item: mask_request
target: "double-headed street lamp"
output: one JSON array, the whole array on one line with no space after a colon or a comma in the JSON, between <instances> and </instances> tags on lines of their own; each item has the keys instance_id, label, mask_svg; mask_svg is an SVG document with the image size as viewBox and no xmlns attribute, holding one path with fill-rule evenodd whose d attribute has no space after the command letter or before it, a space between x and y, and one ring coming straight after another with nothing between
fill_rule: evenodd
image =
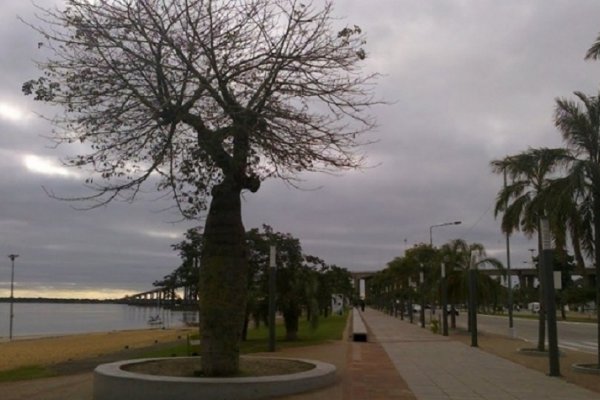
<instances>
[{"instance_id":1,"label":"double-headed street lamp","mask_svg":"<svg viewBox=\"0 0 600 400\"><path fill-rule=\"evenodd\" d=\"M430 246L434 247L433 246L433 242L432 231L434 227L440 227L454 225L458 225L462 223L462 221L454 221L452 222L448 222L440 224L433 225L429 227L430 241Z\"/></svg>"},{"instance_id":2,"label":"double-headed street lamp","mask_svg":"<svg viewBox=\"0 0 600 400\"><path fill-rule=\"evenodd\" d=\"M7 256L11 259L11 278L10 301L10 312L9 316L10 320L9 325L9 340L12 340L13 328L13 322L14 316L13 309L14 295L13 297L14 289L14 260L19 256L16 254L11 254Z\"/></svg>"}]
</instances>

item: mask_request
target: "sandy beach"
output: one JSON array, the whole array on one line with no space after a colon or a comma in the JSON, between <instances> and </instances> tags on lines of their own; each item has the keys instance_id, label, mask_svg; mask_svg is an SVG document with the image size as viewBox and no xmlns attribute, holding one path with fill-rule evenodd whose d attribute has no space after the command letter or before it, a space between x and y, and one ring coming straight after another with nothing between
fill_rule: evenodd
<instances>
[{"instance_id":1,"label":"sandy beach","mask_svg":"<svg viewBox=\"0 0 600 400\"><path fill-rule=\"evenodd\" d=\"M195 329L180 328L178 329L152 329L95 333L62 336L43 338L21 339L0 343L0 371L8 370L24 366L39 365L50 365L67 361L99 356L124 349L127 345L129 349L151 346L156 343L166 343L175 341L186 337L186 335L195 333Z\"/></svg>"}]
</instances>

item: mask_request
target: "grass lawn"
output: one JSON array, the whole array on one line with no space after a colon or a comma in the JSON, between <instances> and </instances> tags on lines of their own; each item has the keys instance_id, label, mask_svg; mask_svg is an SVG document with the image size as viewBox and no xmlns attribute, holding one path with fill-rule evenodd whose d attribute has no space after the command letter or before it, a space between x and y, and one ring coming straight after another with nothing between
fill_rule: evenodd
<instances>
[{"instance_id":1,"label":"grass lawn","mask_svg":"<svg viewBox=\"0 0 600 400\"><path fill-rule=\"evenodd\" d=\"M276 328L276 348L279 349L320 344L332 340L341 340L342 338L348 315L347 311L343 316L331 316L327 318L320 318L317 329L311 329L309 323L301 318L299 326L298 341L284 341L285 331L282 321L278 321ZM0 372L0 382L4 382L35 379L56 376L58 374L49 366L28 366ZM242 354L268 351L268 330L265 325L257 329L250 329L248 333L248 339L240 344ZM199 346L190 346L186 343L179 342L158 350L151 350L144 354L143 358L186 356L199 353ZM198 335L194 335L193 339L198 339Z\"/></svg>"},{"instance_id":2,"label":"grass lawn","mask_svg":"<svg viewBox=\"0 0 600 400\"><path fill-rule=\"evenodd\" d=\"M341 340L346 323L348 312L341 316L332 316L325 318L320 318L317 329L312 330L308 321L301 319L299 325L298 340L292 341L285 341L285 329L283 325L283 321L278 321L276 328L276 349L314 345L324 343L330 340ZM242 354L245 354L268 351L268 328L264 325L256 329L249 329L247 340L242 342L240 346ZM188 347L187 342L182 344L176 344L172 346L161 350L148 352L144 357L161 357L184 356L199 353L199 346L192 346ZM198 335L194 335L191 339L198 339Z\"/></svg>"},{"instance_id":3,"label":"grass lawn","mask_svg":"<svg viewBox=\"0 0 600 400\"><path fill-rule=\"evenodd\" d=\"M0 371L0 382L6 382L22 380L45 378L48 377L57 376L54 372L47 368L43 366L27 366L7 371Z\"/></svg>"}]
</instances>

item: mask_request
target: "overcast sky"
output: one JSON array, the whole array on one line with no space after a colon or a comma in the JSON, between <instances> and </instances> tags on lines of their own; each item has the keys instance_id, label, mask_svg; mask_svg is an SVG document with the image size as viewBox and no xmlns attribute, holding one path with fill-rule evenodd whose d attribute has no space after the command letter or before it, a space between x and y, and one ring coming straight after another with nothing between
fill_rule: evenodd
<instances>
[{"instance_id":1,"label":"overcast sky","mask_svg":"<svg viewBox=\"0 0 600 400\"><path fill-rule=\"evenodd\" d=\"M556 97L570 97L575 90L597 95L600 78L600 62L586 62L582 58L600 31L600 3L596 0L503 0L428 0L337 0L335 14L360 27L368 34L366 71L382 73L376 93L391 104L372 109L380 127L370 136L378 142L366 148L371 168L331 176L319 174L303 175L305 190L300 191L275 180L265 182L258 194L244 194L243 215L247 230L267 222L277 231L288 232L300 239L305 252L354 271L378 270L413 244L429 241L429 226L459 219L462 225L433 228L434 246L456 238L483 243L490 254L505 262L505 240L493 215L493 204L503 179L490 171L489 161L533 147L561 145L560 136L551 122ZM54 149L46 138L53 128L34 113L42 106L21 95L21 83L39 75L32 61L37 55L38 35L17 19L17 14L31 21L34 9L27 0L3 0L0 15L0 206L0 296L7 296L10 283L10 260L2 255L16 253L16 296L113 297L149 289L153 281L172 271L180 262L170 246L181 240L183 231L199 223L180 222L177 214L165 210L171 203L149 193L136 203L119 203L91 211L75 211L74 205L49 198L42 187L65 196L82 194L82 178L77 171L62 168L59 159L68 149ZM523 266L534 243L517 234L512 239L512 267ZM39 4L61 3L57 0L37 0Z\"/></svg>"}]
</instances>

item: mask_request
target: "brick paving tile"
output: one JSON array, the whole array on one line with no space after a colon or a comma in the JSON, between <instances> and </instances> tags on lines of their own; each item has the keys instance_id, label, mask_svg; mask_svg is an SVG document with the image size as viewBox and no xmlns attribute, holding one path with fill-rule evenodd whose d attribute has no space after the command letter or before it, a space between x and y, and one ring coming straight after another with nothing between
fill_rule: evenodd
<instances>
[{"instance_id":1,"label":"brick paving tile","mask_svg":"<svg viewBox=\"0 0 600 400\"><path fill-rule=\"evenodd\" d=\"M399 374L381 345L377 343L367 342L351 342L348 347L346 375L343 379L343 400L417 400Z\"/></svg>"}]
</instances>

